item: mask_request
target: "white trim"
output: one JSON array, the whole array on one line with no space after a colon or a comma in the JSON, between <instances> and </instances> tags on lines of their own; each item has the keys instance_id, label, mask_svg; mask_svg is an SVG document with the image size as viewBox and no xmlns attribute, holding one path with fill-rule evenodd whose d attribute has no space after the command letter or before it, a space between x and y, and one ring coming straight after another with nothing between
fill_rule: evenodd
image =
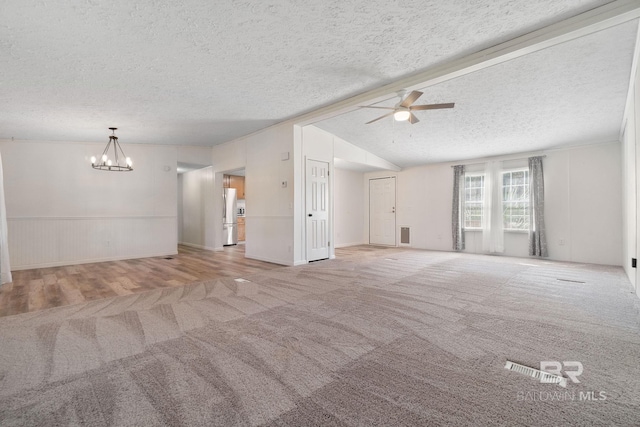
<instances>
[{"instance_id":1,"label":"white trim","mask_svg":"<svg viewBox=\"0 0 640 427\"><path fill-rule=\"evenodd\" d=\"M486 173L483 169L482 171L473 171L469 172L465 171L463 177L464 184L462 189L463 193L463 205L466 209L466 204L480 205L482 209L481 223L485 222L484 221L485 209L484 197L485 187L485 179ZM480 188L482 189L483 196L481 201L466 201L466 188L467 178L472 178L474 177L481 177L483 178L481 187L474 187L475 189ZM470 230L483 230L483 227L467 227L466 224L465 212L463 209L462 216L462 227L463 231Z\"/></svg>"},{"instance_id":2,"label":"white trim","mask_svg":"<svg viewBox=\"0 0 640 427\"><path fill-rule=\"evenodd\" d=\"M309 248L307 220L308 198L309 197L307 185L308 176L307 176L309 160L310 161L327 164L327 205L327 241L331 242L334 238L334 222L333 224L334 216L333 182L334 177L331 173L333 166L333 161L320 160L304 155L304 161L303 172L304 182L302 186L304 188L303 195L303 219L304 258L305 262L309 262ZM328 243L328 255L330 259L332 255L331 243ZM321 258L313 261L321 260L326 258ZM335 257L335 253L333 253L333 257Z\"/></svg>"},{"instance_id":3,"label":"white trim","mask_svg":"<svg viewBox=\"0 0 640 427\"><path fill-rule=\"evenodd\" d=\"M500 184L502 197L504 199L504 174L508 173L512 174L515 172L524 172L527 178L527 182L523 185L526 187L528 186L529 171L528 167L520 167L516 168L510 169L505 169L500 172L501 180ZM528 229L519 229L503 228L503 232L523 232L530 233L531 224L530 223ZM504 209L504 203L514 203L514 201L506 201L503 199L502 202L503 206L503 210L502 214L504 223L505 212ZM530 200L528 197L526 201L527 207L528 212Z\"/></svg>"}]
</instances>

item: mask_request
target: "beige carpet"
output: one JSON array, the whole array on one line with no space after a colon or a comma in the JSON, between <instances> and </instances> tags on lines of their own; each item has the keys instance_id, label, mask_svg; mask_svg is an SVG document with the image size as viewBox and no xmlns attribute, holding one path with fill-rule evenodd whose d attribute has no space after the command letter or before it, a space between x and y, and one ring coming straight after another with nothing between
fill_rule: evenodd
<instances>
[{"instance_id":1,"label":"beige carpet","mask_svg":"<svg viewBox=\"0 0 640 427\"><path fill-rule=\"evenodd\" d=\"M640 303L620 268L397 249L372 249L364 247L350 256L293 268L283 268L244 278L251 282L235 282L233 278L0 318L0 425L185 426L281 425L288 426L337 425L389 426L448 425L640 425ZM580 361L584 368L580 381L561 388L503 369L506 359L538 368L540 361Z\"/></svg>"}]
</instances>

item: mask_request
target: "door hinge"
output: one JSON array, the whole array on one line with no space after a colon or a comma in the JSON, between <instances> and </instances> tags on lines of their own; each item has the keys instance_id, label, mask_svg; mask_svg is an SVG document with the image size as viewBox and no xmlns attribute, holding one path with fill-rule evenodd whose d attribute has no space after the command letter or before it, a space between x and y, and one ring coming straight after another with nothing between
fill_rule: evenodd
<instances>
[{"instance_id":1,"label":"door hinge","mask_svg":"<svg viewBox=\"0 0 640 427\"><path fill-rule=\"evenodd\" d=\"M632 268L637 268L637 260L636 258L632 258L631 260L631 264Z\"/></svg>"}]
</instances>

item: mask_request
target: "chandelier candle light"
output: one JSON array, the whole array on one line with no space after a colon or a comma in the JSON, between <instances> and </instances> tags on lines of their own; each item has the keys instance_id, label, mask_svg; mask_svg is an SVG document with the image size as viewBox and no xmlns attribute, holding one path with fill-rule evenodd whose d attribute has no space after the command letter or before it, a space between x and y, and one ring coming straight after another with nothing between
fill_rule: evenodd
<instances>
[{"instance_id":1,"label":"chandelier candle light","mask_svg":"<svg viewBox=\"0 0 640 427\"><path fill-rule=\"evenodd\" d=\"M109 141L100 158L100 162L97 162L96 156L91 157L92 168L107 171L132 171L132 160L125 155L118 141L118 137L114 135L117 128L111 126L112 135L109 136ZM108 153L111 146L113 146L113 150L115 163L108 157ZM121 160L125 162L122 166L120 163Z\"/></svg>"}]
</instances>

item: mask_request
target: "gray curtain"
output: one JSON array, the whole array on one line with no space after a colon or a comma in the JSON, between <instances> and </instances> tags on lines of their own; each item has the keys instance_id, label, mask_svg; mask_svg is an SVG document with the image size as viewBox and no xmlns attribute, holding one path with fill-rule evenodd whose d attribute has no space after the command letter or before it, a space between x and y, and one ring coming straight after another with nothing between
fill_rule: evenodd
<instances>
[{"instance_id":1,"label":"gray curtain","mask_svg":"<svg viewBox=\"0 0 640 427\"><path fill-rule=\"evenodd\" d=\"M529 169L530 188L529 195L530 198L529 209L530 229L529 234L529 255L533 256L548 257L546 234L544 216L544 183L542 157L531 157L528 159Z\"/></svg>"},{"instance_id":2,"label":"gray curtain","mask_svg":"<svg viewBox=\"0 0 640 427\"><path fill-rule=\"evenodd\" d=\"M453 199L452 212L452 226L453 250L460 251L465 248L463 212L464 212L463 206L464 198L461 197L461 187L463 190L464 186L463 180L465 167L462 165L457 165L453 167L454 171Z\"/></svg>"}]
</instances>

